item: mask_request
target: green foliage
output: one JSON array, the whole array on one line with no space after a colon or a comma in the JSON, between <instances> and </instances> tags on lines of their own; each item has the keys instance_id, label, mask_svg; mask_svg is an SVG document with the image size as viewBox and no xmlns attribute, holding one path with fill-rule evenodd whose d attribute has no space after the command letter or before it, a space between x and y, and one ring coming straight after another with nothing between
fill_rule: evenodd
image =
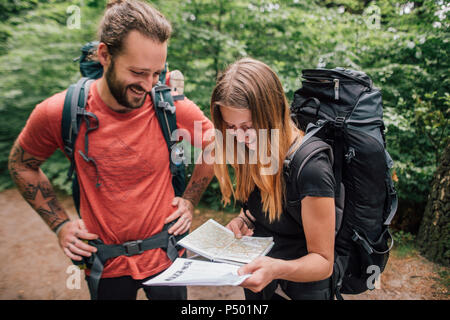
<instances>
[{"instance_id":1,"label":"green foliage","mask_svg":"<svg viewBox=\"0 0 450 320\"><path fill-rule=\"evenodd\" d=\"M444 267L439 270L438 271L439 278L438 281L447 289L447 293L449 291L450 287L450 272L448 268L444 268Z\"/></svg>"},{"instance_id":2,"label":"green foliage","mask_svg":"<svg viewBox=\"0 0 450 320\"><path fill-rule=\"evenodd\" d=\"M394 246L395 254L400 257L405 257L409 256L413 254L417 251L415 244L415 236L410 233L402 231L403 230L399 230L397 231L391 231L394 242Z\"/></svg>"},{"instance_id":3,"label":"green foliage","mask_svg":"<svg viewBox=\"0 0 450 320\"><path fill-rule=\"evenodd\" d=\"M0 21L4 21L12 17L19 15L36 8L41 4L50 4L50 5L64 2L68 2L64 0L2 0L0 3ZM92 2L93 0L88 1Z\"/></svg>"},{"instance_id":4,"label":"green foliage","mask_svg":"<svg viewBox=\"0 0 450 320\"><path fill-rule=\"evenodd\" d=\"M1 2L0 3L0 19L3 21L7 19L12 15L16 15L21 12L35 8L39 2L38 0L31 0L26 1L20 0L5 0Z\"/></svg>"},{"instance_id":5,"label":"green foliage","mask_svg":"<svg viewBox=\"0 0 450 320\"><path fill-rule=\"evenodd\" d=\"M11 187L12 183L7 172L7 159L11 146L23 127L34 106L50 96L65 89L79 77L78 65L71 60L80 55L80 44L90 40L95 32L95 24L99 16L99 11L83 7L83 28L71 30L67 28L66 22L67 16L67 4L54 1L46 1L46 3L39 4L38 9L29 11L20 16L13 16L5 23L0 25L0 30L5 30L10 36L6 44L7 53L0 56L0 85L2 89L0 93L0 187L4 188ZM58 164L66 161L60 157L49 160L49 168L55 164L57 168L63 168ZM61 189L66 190L68 186L63 186L61 182Z\"/></svg>"},{"instance_id":6,"label":"green foliage","mask_svg":"<svg viewBox=\"0 0 450 320\"><path fill-rule=\"evenodd\" d=\"M41 167L43 171L52 183L56 190L61 191L69 195L72 195L71 183L68 180L67 173L70 167L70 163L62 152L58 150L58 151L53 154Z\"/></svg>"},{"instance_id":7,"label":"green foliage","mask_svg":"<svg viewBox=\"0 0 450 320\"><path fill-rule=\"evenodd\" d=\"M157 0L152 2L172 23L174 32L169 44L168 61L171 70L178 69L185 75L186 83L185 93L209 116L210 95L218 73L237 58L250 56L264 61L278 73L290 101L295 91L301 85L300 76L302 68L342 66L365 71L373 78L375 85L382 89L384 102L388 149L395 161L396 185L401 199L416 202L426 201L431 179L443 147L449 143L450 81L448 77L450 58L448 4L444 1L340 0L336 1L274 0L251 1L237 0ZM64 89L79 77L77 64L71 59L79 55L79 48L86 42L95 38L96 25L101 16L105 1L89 0L68 2L53 0L32 1L8 0L0 3L0 12L3 21L0 25L0 170L0 189L11 185L6 169L7 153L34 106L47 97ZM65 158L56 156L49 161L49 174L56 178L59 189L68 190L63 180ZM67 26L67 9L70 4L80 5L82 14L81 29L70 30ZM219 207L221 198L218 183L213 181L202 200L210 207Z\"/></svg>"}]
</instances>

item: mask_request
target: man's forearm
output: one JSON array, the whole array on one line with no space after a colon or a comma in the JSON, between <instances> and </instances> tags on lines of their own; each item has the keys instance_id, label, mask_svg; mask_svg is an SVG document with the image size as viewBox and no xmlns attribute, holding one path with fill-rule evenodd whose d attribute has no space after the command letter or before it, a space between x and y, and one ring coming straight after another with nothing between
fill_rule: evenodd
<instances>
[{"instance_id":1,"label":"man's forearm","mask_svg":"<svg viewBox=\"0 0 450 320\"><path fill-rule=\"evenodd\" d=\"M214 176L214 172L213 165L209 165L204 162L203 163L195 165L193 173L184 193L183 198L188 200L192 202L195 207L200 201L202 195L208 186Z\"/></svg>"},{"instance_id":2,"label":"man's forearm","mask_svg":"<svg viewBox=\"0 0 450 320\"><path fill-rule=\"evenodd\" d=\"M44 160L37 159L24 151L16 141L11 151L9 159L8 167L12 178L24 198L41 217L54 232L59 225L69 218L57 199L53 188L48 179L39 167Z\"/></svg>"}]
</instances>

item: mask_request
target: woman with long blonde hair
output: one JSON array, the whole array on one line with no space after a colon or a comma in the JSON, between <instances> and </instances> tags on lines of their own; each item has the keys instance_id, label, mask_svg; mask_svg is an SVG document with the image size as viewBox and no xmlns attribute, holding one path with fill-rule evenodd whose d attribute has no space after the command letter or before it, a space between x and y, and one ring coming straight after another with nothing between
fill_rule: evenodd
<instances>
[{"instance_id":1,"label":"woman with long blonde hair","mask_svg":"<svg viewBox=\"0 0 450 320\"><path fill-rule=\"evenodd\" d=\"M335 209L334 194L335 183L330 160L324 152L315 155L307 162L296 181L298 193L294 202L287 200L287 182L283 170L284 160L301 145L303 134L291 120L288 103L278 76L265 63L249 58L244 58L231 65L219 76L211 98L211 115L216 129L215 172L218 179L225 204L230 202L232 197L243 205L244 210L227 225L239 239L242 235L273 236L275 244L267 256L258 258L238 270L240 274L253 274L243 284L246 299L276 299L286 295L293 299L331 299L331 275L333 270L334 252ZM234 182L230 176L230 169L234 171ZM288 212L294 208L294 216Z\"/></svg>"}]
</instances>

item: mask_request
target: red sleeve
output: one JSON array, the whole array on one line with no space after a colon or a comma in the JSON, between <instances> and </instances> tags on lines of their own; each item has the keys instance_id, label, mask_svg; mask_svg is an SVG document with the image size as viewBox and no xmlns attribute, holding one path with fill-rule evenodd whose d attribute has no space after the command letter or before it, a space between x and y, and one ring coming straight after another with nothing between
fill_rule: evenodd
<instances>
[{"instance_id":1,"label":"red sleeve","mask_svg":"<svg viewBox=\"0 0 450 320\"><path fill-rule=\"evenodd\" d=\"M34 156L46 159L52 155L57 148L63 149L63 145L61 135L61 128L62 112L65 94L65 91L52 96L36 106L29 117L25 126L22 130L19 136L19 143L23 149Z\"/></svg>"},{"instance_id":2,"label":"red sleeve","mask_svg":"<svg viewBox=\"0 0 450 320\"><path fill-rule=\"evenodd\" d=\"M198 106L190 100L185 97L183 100L175 101L176 110L177 128L182 129L179 134L185 139L190 139L189 141L194 147L204 149L212 140L212 131L214 127L212 123L204 114ZM187 132L182 132L187 130Z\"/></svg>"}]
</instances>

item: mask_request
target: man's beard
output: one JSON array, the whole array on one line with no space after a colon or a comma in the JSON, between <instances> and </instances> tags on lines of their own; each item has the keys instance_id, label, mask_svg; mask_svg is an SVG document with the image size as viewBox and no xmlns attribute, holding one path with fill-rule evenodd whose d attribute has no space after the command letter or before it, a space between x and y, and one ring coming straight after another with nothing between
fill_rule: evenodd
<instances>
[{"instance_id":1,"label":"man's beard","mask_svg":"<svg viewBox=\"0 0 450 320\"><path fill-rule=\"evenodd\" d=\"M105 74L105 78L108 85L110 91L112 95L120 105L128 109L136 109L140 108L144 104L148 94L148 92L145 93L142 98L130 97L127 95L128 89L132 90L133 89L139 92L146 91L139 85L135 84L125 85L117 79L117 75L115 71L114 61L112 61L111 64ZM127 112L126 110L121 112Z\"/></svg>"}]
</instances>

